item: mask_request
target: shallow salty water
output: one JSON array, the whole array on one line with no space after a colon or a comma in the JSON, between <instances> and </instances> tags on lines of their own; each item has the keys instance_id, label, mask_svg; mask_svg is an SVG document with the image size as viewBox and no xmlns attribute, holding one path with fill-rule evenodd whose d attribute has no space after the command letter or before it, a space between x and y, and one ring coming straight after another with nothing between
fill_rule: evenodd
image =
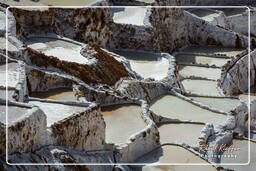
<instances>
[{"instance_id":1,"label":"shallow salty water","mask_svg":"<svg viewBox=\"0 0 256 171\"><path fill-rule=\"evenodd\" d=\"M127 24L138 25L144 25L144 23L143 22L146 15L147 8L143 7L136 7L132 8L117 8L120 9L116 12L114 12L114 14L113 19L115 23Z\"/></svg>"},{"instance_id":2,"label":"shallow salty water","mask_svg":"<svg viewBox=\"0 0 256 171\"><path fill-rule=\"evenodd\" d=\"M35 92L30 94L31 97L34 97L44 99L61 100L72 101L76 101L76 99L72 90L68 89L61 88L59 89L55 89L49 90L45 92Z\"/></svg>"},{"instance_id":3,"label":"shallow salty water","mask_svg":"<svg viewBox=\"0 0 256 171\"><path fill-rule=\"evenodd\" d=\"M159 163L157 164L164 163L166 164L171 163L207 163L206 161L195 155L191 152L181 147L170 145L165 145L167 146L162 146L162 147L155 150L139 158L136 162L141 163ZM160 166L155 166L156 168ZM211 167L213 166L209 166L209 168Z\"/></svg>"},{"instance_id":4,"label":"shallow salty water","mask_svg":"<svg viewBox=\"0 0 256 171\"><path fill-rule=\"evenodd\" d=\"M32 48L40 51L46 55L51 56L57 57L59 59L64 61L80 63L81 64L89 64L96 61L93 61L93 59L89 59L81 55L80 52L82 48L82 46L76 44L61 40L46 38L33 38L27 41L28 46Z\"/></svg>"},{"instance_id":5,"label":"shallow salty water","mask_svg":"<svg viewBox=\"0 0 256 171\"><path fill-rule=\"evenodd\" d=\"M241 164L249 162L248 151L249 148L248 141L244 140L233 140L233 142L232 146L240 148L240 150L232 152L233 153L225 151L222 157L221 162L222 163L234 163ZM233 166L235 165L224 166L227 168L233 169L236 171L255 171L256 169L256 150L255 152L256 147L256 143L250 142L251 149L250 152L250 156L251 156L249 165L241 166ZM236 158L232 157L225 157L225 155L229 155L231 154L236 155Z\"/></svg>"},{"instance_id":6,"label":"shallow salty water","mask_svg":"<svg viewBox=\"0 0 256 171\"><path fill-rule=\"evenodd\" d=\"M203 77L216 80L219 79L221 74L221 70L219 69L214 68L210 68L194 66L179 66L179 74L183 76L196 76Z\"/></svg>"},{"instance_id":7,"label":"shallow salty water","mask_svg":"<svg viewBox=\"0 0 256 171\"><path fill-rule=\"evenodd\" d=\"M177 54L175 57L177 62L179 63L180 62L185 62L191 64L202 64L215 65L219 67L223 66L228 60L229 59L217 58L204 56L189 54Z\"/></svg>"},{"instance_id":8,"label":"shallow salty water","mask_svg":"<svg viewBox=\"0 0 256 171\"><path fill-rule=\"evenodd\" d=\"M190 46L188 47L182 50L184 51L183 52L201 53L212 54L219 54L223 55L225 54L230 57L231 56L235 56L243 51L245 49L229 48L225 47L211 46Z\"/></svg>"},{"instance_id":9,"label":"shallow salty water","mask_svg":"<svg viewBox=\"0 0 256 171\"><path fill-rule=\"evenodd\" d=\"M166 117L175 119L186 120L190 120L207 123L212 123L216 126L220 124L226 120L226 116L221 114L215 113L201 108L175 96L170 95L166 95L157 100L151 105L150 109L157 114Z\"/></svg>"},{"instance_id":10,"label":"shallow salty water","mask_svg":"<svg viewBox=\"0 0 256 171\"><path fill-rule=\"evenodd\" d=\"M190 92L193 93L206 95L219 96L221 95L218 90L217 87L217 83L216 81L206 80L200 80L186 79L182 81L182 83L184 87L186 92Z\"/></svg>"},{"instance_id":11,"label":"shallow salty water","mask_svg":"<svg viewBox=\"0 0 256 171\"><path fill-rule=\"evenodd\" d=\"M191 146L195 146L197 142L197 140L200 135L201 130L203 129L204 125L190 124L165 124L159 127L160 137L160 142L163 143L185 143ZM183 135L185 136L180 136Z\"/></svg>"},{"instance_id":12,"label":"shallow salty water","mask_svg":"<svg viewBox=\"0 0 256 171\"><path fill-rule=\"evenodd\" d=\"M193 98L195 100L204 104L206 104L218 109L221 110L228 112L232 109L234 109L238 104L239 106L240 102L238 99L224 98L215 98L199 97L190 97Z\"/></svg>"},{"instance_id":13,"label":"shallow salty water","mask_svg":"<svg viewBox=\"0 0 256 171\"><path fill-rule=\"evenodd\" d=\"M139 52L127 51L123 50L125 51L116 51L114 52L122 56L123 56L130 61L131 68L143 77L145 78L149 78L150 77L155 79L158 80L162 79L167 76L168 69L169 65L169 62L167 58L161 57L161 55L157 53L145 52Z\"/></svg>"},{"instance_id":14,"label":"shallow salty water","mask_svg":"<svg viewBox=\"0 0 256 171\"><path fill-rule=\"evenodd\" d=\"M131 135L132 135L140 131L146 127L145 123L141 117L140 113L141 113L141 106L131 105L118 106L120 105L109 108L109 107L104 109L103 107L102 112L103 110L103 115L106 125L106 142L109 143L126 143Z\"/></svg>"}]
</instances>

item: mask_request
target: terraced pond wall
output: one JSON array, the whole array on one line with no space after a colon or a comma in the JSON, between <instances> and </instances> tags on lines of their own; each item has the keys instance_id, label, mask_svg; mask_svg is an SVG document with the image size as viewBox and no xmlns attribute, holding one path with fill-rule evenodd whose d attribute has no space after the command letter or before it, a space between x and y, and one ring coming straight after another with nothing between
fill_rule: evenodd
<instances>
[{"instance_id":1,"label":"terraced pond wall","mask_svg":"<svg viewBox=\"0 0 256 171\"><path fill-rule=\"evenodd\" d=\"M86 43L93 42L104 48L111 49L120 49L124 48L129 49L152 50L165 52L169 52L173 50L189 44L197 44L220 45L227 47L247 47L248 43L246 37L237 33L229 31L217 26L214 27L200 18L183 11L182 9L158 8L154 8L148 9L144 20L145 24L141 26L114 23L109 10L105 8L97 9L89 8L85 10L77 9L56 9L52 8L39 11L38 10L30 11L31 10L17 9L10 9L12 11L17 23L17 34L21 36L27 36L33 34L40 34L48 32L54 32L60 35ZM172 28L176 28L178 27L183 29L172 30ZM25 21L24 15L27 16ZM34 27L27 27L31 25Z\"/></svg>"},{"instance_id":2,"label":"terraced pond wall","mask_svg":"<svg viewBox=\"0 0 256 171\"><path fill-rule=\"evenodd\" d=\"M213 26L213 25L194 15L186 11L184 11L185 16L187 17L189 33L189 39L190 43L194 44L205 45L215 45L227 47L246 48L248 47L248 38L238 33L226 30L218 26Z\"/></svg>"},{"instance_id":3,"label":"terraced pond wall","mask_svg":"<svg viewBox=\"0 0 256 171\"><path fill-rule=\"evenodd\" d=\"M5 114L7 113L2 113L1 120L0 130L1 134L0 140L0 153L1 155L6 153L6 134L5 130L8 125L8 153L11 154L15 152L26 152L35 150L41 146L41 137L46 129L46 117L44 113L38 107L34 107L30 105L23 104L15 102L10 102L9 106L9 110L10 114L8 115L8 119L9 123L6 125L6 119ZM4 111L6 106L4 101L0 99L0 108Z\"/></svg>"},{"instance_id":4,"label":"terraced pond wall","mask_svg":"<svg viewBox=\"0 0 256 171\"><path fill-rule=\"evenodd\" d=\"M28 94L27 83L26 74L25 67L24 63L20 62L20 66L19 79L15 89L15 95L16 100L20 102L24 102L26 99L26 95Z\"/></svg>"},{"instance_id":5,"label":"terraced pond wall","mask_svg":"<svg viewBox=\"0 0 256 171\"><path fill-rule=\"evenodd\" d=\"M249 31L248 24L248 12L245 12L245 13L232 16L229 16L225 18L225 20L224 27L228 29L233 30L233 31L241 33L245 35L248 35L248 29ZM250 13L250 21L251 27L250 32L251 30L251 35L256 36L256 30L255 32L256 24L256 14L255 10L251 10Z\"/></svg>"},{"instance_id":6,"label":"terraced pond wall","mask_svg":"<svg viewBox=\"0 0 256 171\"><path fill-rule=\"evenodd\" d=\"M53 74L49 72L43 72L38 69L27 66L26 68L27 78L28 92L39 92L46 91L50 89L63 88L72 88L72 84L74 82L70 79L63 77L59 76L57 73Z\"/></svg>"},{"instance_id":7,"label":"terraced pond wall","mask_svg":"<svg viewBox=\"0 0 256 171\"><path fill-rule=\"evenodd\" d=\"M176 8L152 8L150 18L150 22L155 29L155 34L154 42L159 42L158 47L159 45L159 50L165 52L172 51L173 49L177 49L188 44L188 35L189 35L187 27L187 21L182 9ZM174 28L180 28L178 29L172 29Z\"/></svg>"},{"instance_id":8,"label":"terraced pond wall","mask_svg":"<svg viewBox=\"0 0 256 171\"><path fill-rule=\"evenodd\" d=\"M250 60L250 65L249 67L248 61L249 55L245 55L239 58L233 60L229 63L228 63L222 68L222 72L219 85L225 95L236 95L242 93L244 93L248 91L248 87L251 86L255 85L255 77L256 73L255 69L256 61L256 50L255 50L251 53ZM250 84L249 86L248 84L248 70L250 66Z\"/></svg>"},{"instance_id":9,"label":"terraced pond wall","mask_svg":"<svg viewBox=\"0 0 256 171\"><path fill-rule=\"evenodd\" d=\"M256 129L256 121L255 123L256 115L256 100L252 100L250 104L250 110L248 113L248 107L246 103L242 103L238 106L236 107L234 111L232 111L235 115L236 126L238 130L237 132L247 132L249 125L252 131L255 131ZM250 118L250 126L249 123L249 116Z\"/></svg>"},{"instance_id":10,"label":"terraced pond wall","mask_svg":"<svg viewBox=\"0 0 256 171\"><path fill-rule=\"evenodd\" d=\"M145 20L148 20L147 24L143 26L138 26L126 24L120 24L114 23L112 18L108 9L104 8L98 9L89 8L85 10L77 9L52 9L32 10L13 8L11 11L16 19L17 35L20 36L26 36L39 34L43 34L47 32L54 32L63 36L87 43L92 42L96 43L102 47L110 49L118 49L126 47L128 49L134 49L162 51L171 51L176 48L187 44L187 34L185 24L185 20L181 9L150 9ZM180 29L170 32L171 28L177 26L185 28L181 30ZM169 41L164 41L163 37L167 36ZM171 10L171 15L167 13ZM177 16L174 19L173 16Z\"/></svg>"}]
</instances>

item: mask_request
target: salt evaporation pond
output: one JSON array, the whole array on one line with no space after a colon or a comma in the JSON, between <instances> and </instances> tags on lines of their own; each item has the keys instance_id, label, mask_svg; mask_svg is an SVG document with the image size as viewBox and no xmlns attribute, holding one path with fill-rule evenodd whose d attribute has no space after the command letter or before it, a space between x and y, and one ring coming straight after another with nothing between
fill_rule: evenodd
<instances>
[{"instance_id":1,"label":"salt evaporation pond","mask_svg":"<svg viewBox=\"0 0 256 171\"><path fill-rule=\"evenodd\" d=\"M145 24L143 22L146 15L147 8L145 7L133 7L129 8L125 7L127 8L119 8L111 9L115 12L114 13L113 19L115 23L125 24L140 25L140 26Z\"/></svg>"},{"instance_id":2,"label":"salt evaporation pond","mask_svg":"<svg viewBox=\"0 0 256 171\"><path fill-rule=\"evenodd\" d=\"M179 98L175 96L169 95L167 95L160 98L153 103L150 108L155 113L164 117L175 119L186 120L190 120L207 123L211 123L217 126L226 120L226 116L221 114L215 113L199 107Z\"/></svg>"},{"instance_id":3,"label":"salt evaporation pond","mask_svg":"<svg viewBox=\"0 0 256 171\"><path fill-rule=\"evenodd\" d=\"M161 54L157 53L146 52L130 51L124 51L126 50L121 51L119 50L114 52L122 56L123 56L130 61L131 68L143 77L146 78L153 78L157 80L163 79L163 78L167 76L168 69L169 65L169 60L161 56Z\"/></svg>"},{"instance_id":4,"label":"salt evaporation pond","mask_svg":"<svg viewBox=\"0 0 256 171\"><path fill-rule=\"evenodd\" d=\"M61 88L59 89L53 89L43 92L34 92L29 95L32 97L34 97L43 99L60 100L72 101L76 101L76 99L72 90L68 89Z\"/></svg>"},{"instance_id":5,"label":"salt evaporation pond","mask_svg":"<svg viewBox=\"0 0 256 171\"><path fill-rule=\"evenodd\" d=\"M165 143L185 143L191 146L195 146L197 142L197 140L200 135L201 130L203 129L204 125L192 124L164 124L158 128L160 133L160 141L162 144ZM180 136L183 135L185 136Z\"/></svg>"},{"instance_id":6,"label":"salt evaporation pond","mask_svg":"<svg viewBox=\"0 0 256 171\"><path fill-rule=\"evenodd\" d=\"M90 64L96 62L94 59L89 59L81 55L80 52L82 48L82 46L78 44L68 42L68 41L61 40L49 38L31 38L26 42L28 45L28 46L41 52L48 56L52 56L56 57L60 60L61 60L69 62L75 62L81 64Z\"/></svg>"},{"instance_id":7,"label":"salt evaporation pond","mask_svg":"<svg viewBox=\"0 0 256 171\"><path fill-rule=\"evenodd\" d=\"M205 97L189 97L195 100L204 104L206 104L223 111L228 112L233 109L240 104L240 100L239 99L225 98L215 98L209 97L211 98Z\"/></svg>"},{"instance_id":8,"label":"salt evaporation pond","mask_svg":"<svg viewBox=\"0 0 256 171\"><path fill-rule=\"evenodd\" d=\"M245 49L231 48L226 47L210 46L190 46L188 47L184 49L183 48L183 52L196 53L215 54L225 55L225 53L228 57L235 56L242 52Z\"/></svg>"},{"instance_id":9,"label":"salt evaporation pond","mask_svg":"<svg viewBox=\"0 0 256 171\"><path fill-rule=\"evenodd\" d=\"M186 79L182 81L181 80L182 85L183 85L186 92L188 92L198 94L209 95L216 96L220 96L221 94L218 89L217 87L217 83L216 81L206 80L198 80L190 79Z\"/></svg>"},{"instance_id":10,"label":"salt evaporation pond","mask_svg":"<svg viewBox=\"0 0 256 171\"><path fill-rule=\"evenodd\" d=\"M215 80L219 79L221 75L221 71L220 69L212 68L203 67L193 66L189 66L179 65L179 74L182 76L186 77L193 76L204 77L209 79L213 79Z\"/></svg>"},{"instance_id":11,"label":"salt evaporation pond","mask_svg":"<svg viewBox=\"0 0 256 171\"><path fill-rule=\"evenodd\" d=\"M109 143L118 143L116 144L122 143L126 143L131 135L132 135L140 131L146 127L145 123L141 117L141 108L140 106L132 105L119 105L115 106L107 107L102 108L103 115L106 125L106 142Z\"/></svg>"},{"instance_id":12,"label":"salt evaporation pond","mask_svg":"<svg viewBox=\"0 0 256 171\"><path fill-rule=\"evenodd\" d=\"M225 65L228 60L228 59L221 58L209 57L200 55L188 54L179 54L175 55L176 60L178 63L181 62L191 64L203 64L214 65L218 67L220 67L224 65Z\"/></svg>"}]
</instances>

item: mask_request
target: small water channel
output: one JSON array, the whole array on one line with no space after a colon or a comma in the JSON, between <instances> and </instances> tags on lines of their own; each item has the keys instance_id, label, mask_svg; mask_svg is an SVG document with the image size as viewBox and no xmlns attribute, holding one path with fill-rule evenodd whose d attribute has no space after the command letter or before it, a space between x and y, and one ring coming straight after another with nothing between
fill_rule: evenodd
<instances>
[{"instance_id":1,"label":"small water channel","mask_svg":"<svg viewBox=\"0 0 256 171\"><path fill-rule=\"evenodd\" d=\"M145 123L141 117L141 107L136 105L115 105L117 106L106 107L102 108L103 115L106 125L106 142L109 143L118 143L116 144L122 143L126 143L131 135L132 135L140 131L146 127Z\"/></svg>"}]
</instances>

